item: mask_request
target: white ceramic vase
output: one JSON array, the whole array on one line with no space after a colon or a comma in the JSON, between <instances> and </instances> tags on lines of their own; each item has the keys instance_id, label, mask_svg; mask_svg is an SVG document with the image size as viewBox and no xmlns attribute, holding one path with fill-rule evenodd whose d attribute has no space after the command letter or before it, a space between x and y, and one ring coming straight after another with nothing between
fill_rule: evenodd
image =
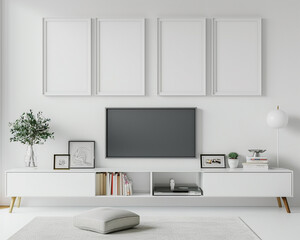
<instances>
[{"instance_id":1,"label":"white ceramic vase","mask_svg":"<svg viewBox=\"0 0 300 240\"><path fill-rule=\"evenodd\" d=\"M239 159L238 158L236 159L230 159L229 157L228 161L229 167L233 169L233 168L237 168L239 163Z\"/></svg>"}]
</instances>

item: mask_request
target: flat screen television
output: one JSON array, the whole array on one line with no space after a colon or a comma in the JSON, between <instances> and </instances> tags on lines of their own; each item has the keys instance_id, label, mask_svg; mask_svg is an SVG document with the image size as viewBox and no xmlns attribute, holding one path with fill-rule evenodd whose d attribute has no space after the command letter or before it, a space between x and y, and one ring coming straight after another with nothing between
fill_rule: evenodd
<instances>
[{"instance_id":1,"label":"flat screen television","mask_svg":"<svg viewBox=\"0 0 300 240\"><path fill-rule=\"evenodd\" d=\"M132 158L136 157L145 158L184 158L195 157L195 136L196 108L106 108L106 158Z\"/></svg>"}]
</instances>

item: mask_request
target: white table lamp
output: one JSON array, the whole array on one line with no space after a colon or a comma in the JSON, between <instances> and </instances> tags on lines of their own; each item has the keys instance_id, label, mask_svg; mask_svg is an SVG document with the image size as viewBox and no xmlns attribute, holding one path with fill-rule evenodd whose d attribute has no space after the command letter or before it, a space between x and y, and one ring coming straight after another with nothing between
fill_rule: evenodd
<instances>
[{"instance_id":1,"label":"white table lamp","mask_svg":"<svg viewBox=\"0 0 300 240\"><path fill-rule=\"evenodd\" d=\"M288 121L288 115L283 111L279 109L279 106L277 106L276 110L274 110L268 113L267 118L267 124L272 128L278 129L277 130L277 167L279 167L279 130L280 128L284 128L287 125Z\"/></svg>"}]
</instances>

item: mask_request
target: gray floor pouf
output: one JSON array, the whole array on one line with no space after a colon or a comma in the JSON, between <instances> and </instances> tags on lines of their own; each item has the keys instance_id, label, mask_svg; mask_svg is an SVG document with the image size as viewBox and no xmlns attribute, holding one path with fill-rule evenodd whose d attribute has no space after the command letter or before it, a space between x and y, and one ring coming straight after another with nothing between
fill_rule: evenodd
<instances>
[{"instance_id":1,"label":"gray floor pouf","mask_svg":"<svg viewBox=\"0 0 300 240\"><path fill-rule=\"evenodd\" d=\"M88 230L104 234L131 228L139 224L140 220L139 215L129 211L120 209L110 208L96 208L80 214L76 216L74 216L73 221L74 226L84 230Z\"/></svg>"}]
</instances>

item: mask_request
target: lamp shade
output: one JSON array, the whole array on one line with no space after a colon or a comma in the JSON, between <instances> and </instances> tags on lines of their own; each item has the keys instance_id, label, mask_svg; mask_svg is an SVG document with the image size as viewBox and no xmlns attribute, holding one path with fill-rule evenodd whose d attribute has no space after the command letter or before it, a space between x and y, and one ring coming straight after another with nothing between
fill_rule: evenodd
<instances>
[{"instance_id":1,"label":"lamp shade","mask_svg":"<svg viewBox=\"0 0 300 240\"><path fill-rule=\"evenodd\" d=\"M277 129L282 128L286 126L288 122L288 115L283 111L278 108L280 107L277 107L277 109L272 111L268 113L267 118L267 123L271 128L275 128Z\"/></svg>"}]
</instances>

